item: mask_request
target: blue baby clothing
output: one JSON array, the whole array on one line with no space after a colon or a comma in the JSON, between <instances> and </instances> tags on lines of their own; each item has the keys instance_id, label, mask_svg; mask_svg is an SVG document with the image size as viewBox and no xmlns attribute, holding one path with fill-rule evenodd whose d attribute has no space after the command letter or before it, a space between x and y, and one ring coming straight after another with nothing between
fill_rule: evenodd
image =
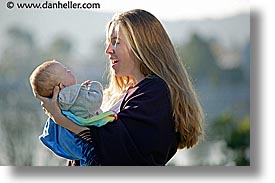
<instances>
[{"instance_id":1,"label":"blue baby clothing","mask_svg":"<svg viewBox=\"0 0 275 183\"><path fill-rule=\"evenodd\" d=\"M67 159L77 160L78 159L83 159L82 153L81 150L81 146L80 146L76 143L77 139L75 138L75 134L71 132L63 127L57 124L50 118L48 118L44 127L43 133L40 137L41 142L45 145L57 155ZM68 147L70 148L65 148Z\"/></svg>"},{"instance_id":2,"label":"blue baby clothing","mask_svg":"<svg viewBox=\"0 0 275 183\"><path fill-rule=\"evenodd\" d=\"M116 113L111 111L103 113L100 108L102 102L103 94L103 87L99 82L93 81L87 85L83 85L77 84L66 87L59 92L58 102L63 114L77 124L84 126L95 126L99 127L113 121L116 117ZM63 127L57 124L50 118L46 122L44 127L43 134L39 136L40 141L54 153L59 156L67 159L76 160L80 160L80 165L84 166L96 164L96 155L93 150L94 148L91 143L88 143L77 135Z\"/></svg>"},{"instance_id":3,"label":"blue baby clothing","mask_svg":"<svg viewBox=\"0 0 275 183\"><path fill-rule=\"evenodd\" d=\"M89 163L96 163L96 155L93 150L94 148L91 143L87 143L82 139L72 132L61 126L57 124L49 117L44 127L43 134L39 137L42 143L57 155L67 159L76 160L80 160L80 166L93 165ZM70 112L66 111L62 111L63 114L76 123L83 126L95 126L100 127L116 119L116 113L111 111L106 112L88 119L81 118L76 116ZM87 147L87 145L90 146L91 147Z\"/></svg>"}]
</instances>

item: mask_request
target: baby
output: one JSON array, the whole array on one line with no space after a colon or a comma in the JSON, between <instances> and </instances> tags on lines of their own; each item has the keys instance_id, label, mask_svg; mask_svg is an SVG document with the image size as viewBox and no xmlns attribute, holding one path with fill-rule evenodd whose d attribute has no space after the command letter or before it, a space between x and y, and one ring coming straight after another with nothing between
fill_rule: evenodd
<instances>
[{"instance_id":1,"label":"baby","mask_svg":"<svg viewBox=\"0 0 275 183\"><path fill-rule=\"evenodd\" d=\"M56 85L61 89L58 98L58 104L64 115L76 123L83 126L89 126L93 125L99 127L107 123L112 121L116 118L116 114L110 111L103 113L100 108L103 97L103 87L98 81L87 81L81 84L77 84L76 78L69 69L59 62L54 60L52 61L47 61L38 66L33 72L30 77L30 82L34 95L38 94L38 95L51 98L53 95L53 90ZM82 146L85 146L85 140L80 140L75 134L55 123L49 118L46 123L42 134L39 138L43 144L56 154L64 158L75 160L80 160L80 164L84 166L89 165L96 164L96 157L93 151L93 147L89 147L89 151L85 150L85 154ZM93 156L92 160L89 156Z\"/></svg>"}]
</instances>

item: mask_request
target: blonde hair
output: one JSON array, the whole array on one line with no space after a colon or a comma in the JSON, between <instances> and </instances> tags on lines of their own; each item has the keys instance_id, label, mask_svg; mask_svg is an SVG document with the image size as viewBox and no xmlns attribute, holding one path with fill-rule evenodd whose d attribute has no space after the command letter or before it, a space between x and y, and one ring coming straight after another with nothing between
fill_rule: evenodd
<instances>
[{"instance_id":1,"label":"blonde hair","mask_svg":"<svg viewBox=\"0 0 275 183\"><path fill-rule=\"evenodd\" d=\"M60 63L54 60L52 61L47 61L38 66L32 73L30 76L29 80L34 94L37 94L44 97L52 97L54 87L59 84L59 79L58 74L50 67L56 64L58 64Z\"/></svg>"},{"instance_id":2,"label":"blonde hair","mask_svg":"<svg viewBox=\"0 0 275 183\"><path fill-rule=\"evenodd\" d=\"M204 119L202 109L187 72L183 64L179 59L172 43L167 33L158 19L148 12L140 9L134 9L120 14L116 14L107 26L107 42L112 23L119 26L126 38L132 53L134 61L138 62L140 65L140 70L144 76L148 76L153 73L163 79L169 87L173 112L173 118L175 122L175 131L180 133L180 141L178 145L178 149L189 148L194 146L204 135ZM113 96L113 101L132 84L131 80L127 77L116 76L110 67L109 78L109 83L108 87L105 91L106 96Z\"/></svg>"}]
</instances>

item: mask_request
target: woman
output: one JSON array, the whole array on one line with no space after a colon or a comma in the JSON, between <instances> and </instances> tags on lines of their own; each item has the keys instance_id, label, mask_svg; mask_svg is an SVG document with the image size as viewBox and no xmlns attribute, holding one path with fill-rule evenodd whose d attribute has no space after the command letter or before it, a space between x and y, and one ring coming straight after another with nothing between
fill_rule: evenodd
<instances>
[{"instance_id":1,"label":"woman","mask_svg":"<svg viewBox=\"0 0 275 183\"><path fill-rule=\"evenodd\" d=\"M107 43L106 54L109 56L110 64L109 84L104 97L109 99L107 105L106 110L113 106L119 106L118 118L112 123L99 128L93 127L82 127L77 125L62 115L56 103L59 88L55 86L53 99L48 99L37 96L42 102L40 103L48 115L57 123L63 126L76 134L81 138L87 139L87 143L93 143L98 159L98 164L103 165L164 165L171 159L178 149L189 148L193 147L203 135L203 116L201 108L186 71L183 65L178 58L171 41L159 20L147 11L137 9L114 15L107 27ZM123 95L122 102L117 104Z\"/></svg>"}]
</instances>

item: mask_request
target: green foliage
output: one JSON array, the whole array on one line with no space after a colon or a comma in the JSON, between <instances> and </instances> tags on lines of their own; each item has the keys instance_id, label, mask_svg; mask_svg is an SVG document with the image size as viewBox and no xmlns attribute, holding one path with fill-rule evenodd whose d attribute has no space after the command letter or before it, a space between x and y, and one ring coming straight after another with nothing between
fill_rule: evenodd
<instances>
[{"instance_id":1,"label":"green foliage","mask_svg":"<svg viewBox=\"0 0 275 183\"><path fill-rule=\"evenodd\" d=\"M232 115L224 114L226 115L222 115L214 120L214 121L211 125L210 133L212 134L212 140L225 140L227 147L235 152L235 161L237 165L244 166L250 165L250 158L247 152L249 152L250 146L250 121L249 117L245 117L245 118L241 120L236 120Z\"/></svg>"},{"instance_id":2,"label":"green foliage","mask_svg":"<svg viewBox=\"0 0 275 183\"><path fill-rule=\"evenodd\" d=\"M212 80L216 80L219 74L220 70L218 66L217 67L217 62L215 57L212 51L209 43L196 34L193 34L190 39L190 40L185 46L178 50L180 57L183 58L184 63L186 66L190 74L195 78L206 78L210 77Z\"/></svg>"}]
</instances>

